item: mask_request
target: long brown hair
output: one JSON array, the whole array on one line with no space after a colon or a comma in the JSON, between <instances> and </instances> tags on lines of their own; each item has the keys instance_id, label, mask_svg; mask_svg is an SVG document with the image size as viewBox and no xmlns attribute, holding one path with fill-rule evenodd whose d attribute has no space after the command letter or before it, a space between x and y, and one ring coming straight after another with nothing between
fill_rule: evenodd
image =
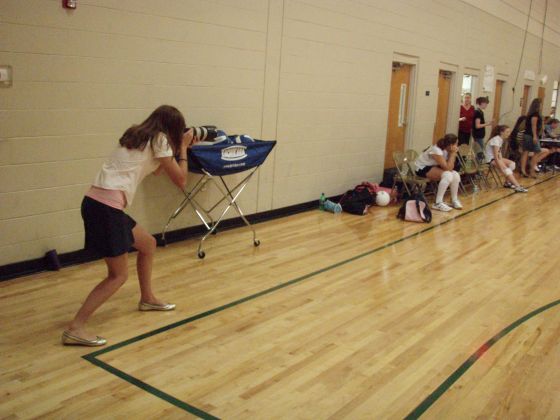
<instances>
[{"instance_id":1,"label":"long brown hair","mask_svg":"<svg viewBox=\"0 0 560 420\"><path fill-rule=\"evenodd\" d=\"M156 137L160 132L165 134L168 138L174 151L179 149L186 126L185 119L179 110L172 106L167 105L163 105L155 109L145 121L138 125L134 125L127 129L120 139L118 144L129 149L135 149L144 150L148 142Z\"/></svg>"},{"instance_id":2,"label":"long brown hair","mask_svg":"<svg viewBox=\"0 0 560 420\"><path fill-rule=\"evenodd\" d=\"M535 98L531 103L526 115L528 116L533 114L536 113L541 114L540 110L541 106L541 99L539 98Z\"/></svg>"},{"instance_id":3,"label":"long brown hair","mask_svg":"<svg viewBox=\"0 0 560 420\"><path fill-rule=\"evenodd\" d=\"M500 135L505 131L505 130L511 128L507 125L498 125L493 128L491 133L490 138Z\"/></svg>"},{"instance_id":4,"label":"long brown hair","mask_svg":"<svg viewBox=\"0 0 560 420\"><path fill-rule=\"evenodd\" d=\"M445 135L445 136L437 141L437 145L440 149L444 150L445 149L449 146L454 144L458 142L458 138L455 134L450 133L446 134Z\"/></svg>"}]
</instances>

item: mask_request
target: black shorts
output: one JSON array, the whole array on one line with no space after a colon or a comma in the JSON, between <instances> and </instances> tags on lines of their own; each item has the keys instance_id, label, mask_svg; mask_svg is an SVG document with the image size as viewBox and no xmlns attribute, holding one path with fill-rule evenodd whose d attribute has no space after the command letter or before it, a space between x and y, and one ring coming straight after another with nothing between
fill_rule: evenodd
<instances>
[{"instance_id":1,"label":"black shorts","mask_svg":"<svg viewBox=\"0 0 560 420\"><path fill-rule=\"evenodd\" d=\"M427 174L433 167L434 166L425 166L425 167L416 171L416 175L420 176L421 177L425 178Z\"/></svg>"},{"instance_id":2,"label":"black shorts","mask_svg":"<svg viewBox=\"0 0 560 420\"><path fill-rule=\"evenodd\" d=\"M136 226L136 222L129 216L121 210L106 205L86 196L82 201L81 212L84 223L85 233L85 249L95 254L100 257L115 257L128 252L134 243L134 239L132 229Z\"/></svg>"}]
</instances>

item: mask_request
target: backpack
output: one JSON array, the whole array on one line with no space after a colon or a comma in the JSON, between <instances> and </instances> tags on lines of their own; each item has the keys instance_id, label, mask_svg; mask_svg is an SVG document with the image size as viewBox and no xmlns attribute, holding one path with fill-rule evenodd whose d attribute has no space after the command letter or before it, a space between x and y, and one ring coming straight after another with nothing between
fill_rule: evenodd
<instances>
[{"instance_id":1,"label":"backpack","mask_svg":"<svg viewBox=\"0 0 560 420\"><path fill-rule=\"evenodd\" d=\"M376 183L372 183L364 181L361 185L363 185L367 187L374 197L374 203L378 192L382 191L387 193L390 197L390 204L395 204L398 200L398 193L397 189L390 188L384 187Z\"/></svg>"},{"instance_id":2,"label":"backpack","mask_svg":"<svg viewBox=\"0 0 560 420\"><path fill-rule=\"evenodd\" d=\"M366 185L361 184L357 186L352 190L348 190L341 198L339 202L343 210L351 214L362 215L366 214L369 208L375 201L375 194L370 191Z\"/></svg>"},{"instance_id":3,"label":"backpack","mask_svg":"<svg viewBox=\"0 0 560 420\"><path fill-rule=\"evenodd\" d=\"M397 218L407 221L417 222L421 222L430 223L432 219L432 214L424 197L422 193L418 193L410 199L404 201L397 215Z\"/></svg>"}]
</instances>

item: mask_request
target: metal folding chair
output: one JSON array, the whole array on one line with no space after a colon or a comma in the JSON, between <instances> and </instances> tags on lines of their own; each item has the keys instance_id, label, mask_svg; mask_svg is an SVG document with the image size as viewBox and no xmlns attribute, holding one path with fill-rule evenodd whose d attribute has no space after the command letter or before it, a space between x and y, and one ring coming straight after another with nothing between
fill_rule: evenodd
<instances>
[{"instance_id":1,"label":"metal folding chair","mask_svg":"<svg viewBox=\"0 0 560 420\"><path fill-rule=\"evenodd\" d=\"M479 168L475 157L470 146L466 144L460 144L458 150L457 157L459 160L461 168L461 175L467 178L473 187L473 189L481 187L477 184L477 180L481 178L479 175Z\"/></svg>"},{"instance_id":2,"label":"metal folding chair","mask_svg":"<svg viewBox=\"0 0 560 420\"><path fill-rule=\"evenodd\" d=\"M393 188L395 188L397 182L401 182L409 196L411 196L413 191L424 192L431 183L427 178L420 177L414 172L413 167L414 161L418 155L415 151L409 150L406 152L401 152L399 151L393 152L393 159L397 169L393 182Z\"/></svg>"},{"instance_id":3,"label":"metal folding chair","mask_svg":"<svg viewBox=\"0 0 560 420\"><path fill-rule=\"evenodd\" d=\"M491 188L489 181L490 175L498 187L501 185L501 179L497 171L493 170L494 166L486 162L485 153L477 142L473 141L471 143L472 154L473 153L479 169L479 174L487 187L487 188Z\"/></svg>"}]
</instances>

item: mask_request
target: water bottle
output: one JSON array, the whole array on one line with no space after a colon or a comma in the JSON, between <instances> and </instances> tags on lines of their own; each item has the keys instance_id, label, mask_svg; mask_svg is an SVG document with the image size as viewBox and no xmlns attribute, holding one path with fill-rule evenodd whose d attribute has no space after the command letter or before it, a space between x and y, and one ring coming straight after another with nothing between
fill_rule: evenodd
<instances>
[{"instance_id":1,"label":"water bottle","mask_svg":"<svg viewBox=\"0 0 560 420\"><path fill-rule=\"evenodd\" d=\"M342 212L342 208L340 204L332 202L333 201L327 200L326 200L324 204L324 210L325 210L329 212L337 214Z\"/></svg>"},{"instance_id":2,"label":"water bottle","mask_svg":"<svg viewBox=\"0 0 560 420\"><path fill-rule=\"evenodd\" d=\"M321 193L320 199L319 202L319 210L325 210L325 206L326 198L324 193Z\"/></svg>"}]
</instances>

